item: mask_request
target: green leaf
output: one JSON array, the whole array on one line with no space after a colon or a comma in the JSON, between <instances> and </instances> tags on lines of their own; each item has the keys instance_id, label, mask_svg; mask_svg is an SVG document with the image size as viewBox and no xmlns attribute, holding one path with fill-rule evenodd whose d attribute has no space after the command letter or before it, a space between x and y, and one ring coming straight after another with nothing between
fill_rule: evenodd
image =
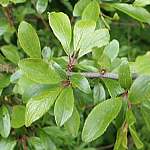
<instances>
[{"instance_id":1,"label":"green leaf","mask_svg":"<svg viewBox=\"0 0 150 150\"><path fill-rule=\"evenodd\" d=\"M61 12L57 13L55 12L51 12L53 13L49 13L49 23L55 35L61 43L66 53L68 54L72 53L70 51L70 45L72 37L72 34L70 21L67 15Z\"/></svg>"},{"instance_id":2,"label":"green leaf","mask_svg":"<svg viewBox=\"0 0 150 150\"><path fill-rule=\"evenodd\" d=\"M126 119L129 126L130 124L130 126L135 124L136 123L136 119L131 109L129 109L126 113Z\"/></svg>"},{"instance_id":3,"label":"green leaf","mask_svg":"<svg viewBox=\"0 0 150 150\"><path fill-rule=\"evenodd\" d=\"M110 99L103 102L94 107L94 108L90 113L87 118L84 125L82 133L82 140L85 142L90 142L101 136L106 130L110 123L115 119L119 112L121 108L122 103L122 99L120 98L113 98L115 99Z\"/></svg>"},{"instance_id":4,"label":"green leaf","mask_svg":"<svg viewBox=\"0 0 150 150\"><path fill-rule=\"evenodd\" d=\"M45 149L44 145L39 137L32 137L28 138L28 143L30 143L33 147L35 150L44 150Z\"/></svg>"},{"instance_id":5,"label":"green leaf","mask_svg":"<svg viewBox=\"0 0 150 150\"><path fill-rule=\"evenodd\" d=\"M132 79L130 71L130 69L129 65L127 61L123 61L120 66L119 69L118 73L119 79L120 84L122 88L129 89L132 83Z\"/></svg>"},{"instance_id":6,"label":"green leaf","mask_svg":"<svg viewBox=\"0 0 150 150\"><path fill-rule=\"evenodd\" d=\"M145 9L141 7L136 7L131 4L119 3L114 3L116 4L111 4L111 6L123 12L137 20L141 22L147 23L150 24L150 13Z\"/></svg>"},{"instance_id":7,"label":"green leaf","mask_svg":"<svg viewBox=\"0 0 150 150\"><path fill-rule=\"evenodd\" d=\"M113 150L124 150L128 149L127 146L127 128L125 127L126 128L122 128L118 129L117 134L117 136L114 148Z\"/></svg>"},{"instance_id":8,"label":"green leaf","mask_svg":"<svg viewBox=\"0 0 150 150\"><path fill-rule=\"evenodd\" d=\"M37 96L33 96L28 102L26 106L25 119L25 125L26 127L30 126L33 122L37 120L45 114L50 108L54 103L56 99L59 94L61 89L59 88L53 88L55 89L51 89L51 91L45 91L39 95Z\"/></svg>"},{"instance_id":9,"label":"green leaf","mask_svg":"<svg viewBox=\"0 0 150 150\"><path fill-rule=\"evenodd\" d=\"M93 21L91 20L79 20L81 21L77 21L74 27L74 32L73 30L74 36L73 35L74 39L73 40L74 44L73 42L74 46L74 50L77 51L81 49L82 41L84 41L89 34L93 33L95 29L96 25L97 24Z\"/></svg>"},{"instance_id":10,"label":"green leaf","mask_svg":"<svg viewBox=\"0 0 150 150\"><path fill-rule=\"evenodd\" d=\"M150 131L150 116L149 118L150 110L150 101L146 101L142 103L141 108L141 112L143 117L148 130Z\"/></svg>"},{"instance_id":11,"label":"green leaf","mask_svg":"<svg viewBox=\"0 0 150 150\"><path fill-rule=\"evenodd\" d=\"M26 76L27 77L32 80L38 83L49 84L54 84L59 82L60 81L60 77L59 76L51 66L50 66L41 59L23 59L25 60L21 60L18 65L19 65L20 68Z\"/></svg>"},{"instance_id":12,"label":"green leaf","mask_svg":"<svg viewBox=\"0 0 150 150\"><path fill-rule=\"evenodd\" d=\"M3 150L14 150L15 144L16 146L16 141L15 140L5 139L1 139L0 142L0 148Z\"/></svg>"},{"instance_id":13,"label":"green leaf","mask_svg":"<svg viewBox=\"0 0 150 150\"><path fill-rule=\"evenodd\" d=\"M73 112L74 104L74 98L73 91L71 87L67 87L69 88L64 88L63 90L58 97L55 104L54 109L54 113L56 122L58 126L62 126L71 116Z\"/></svg>"},{"instance_id":14,"label":"green leaf","mask_svg":"<svg viewBox=\"0 0 150 150\"><path fill-rule=\"evenodd\" d=\"M82 41L81 39L81 44L80 48L79 57L80 57L92 51L92 48L97 47L99 48L104 46L108 44L109 42L110 37L108 29L103 28L103 29L96 30L92 33L89 33L89 35L86 35L85 38L84 37Z\"/></svg>"},{"instance_id":15,"label":"green leaf","mask_svg":"<svg viewBox=\"0 0 150 150\"><path fill-rule=\"evenodd\" d=\"M18 37L20 44L23 49L30 57L35 58L40 58L41 56L41 51L40 42L37 34L34 28L28 23L24 21L22 21L19 26L18 31Z\"/></svg>"},{"instance_id":16,"label":"green leaf","mask_svg":"<svg viewBox=\"0 0 150 150\"><path fill-rule=\"evenodd\" d=\"M83 11L87 5L92 1L90 0L80 0L75 4L73 12L73 16L81 16Z\"/></svg>"},{"instance_id":17,"label":"green leaf","mask_svg":"<svg viewBox=\"0 0 150 150\"><path fill-rule=\"evenodd\" d=\"M48 4L48 0L38 0L36 4L36 9L39 14L42 14L46 9Z\"/></svg>"},{"instance_id":18,"label":"green leaf","mask_svg":"<svg viewBox=\"0 0 150 150\"><path fill-rule=\"evenodd\" d=\"M122 89L118 81L110 79L103 79L104 82L106 86L111 97L115 97L123 93L124 91L123 87Z\"/></svg>"},{"instance_id":19,"label":"green leaf","mask_svg":"<svg viewBox=\"0 0 150 150\"><path fill-rule=\"evenodd\" d=\"M110 70L111 63L111 59L104 53L103 53L100 58L99 58L97 63L98 63L99 66L100 64L101 69L104 69L108 71Z\"/></svg>"},{"instance_id":20,"label":"green leaf","mask_svg":"<svg viewBox=\"0 0 150 150\"><path fill-rule=\"evenodd\" d=\"M135 127L129 126L129 130L132 137L135 145L137 149L140 149L144 147L142 146L144 146L142 142L139 138L135 129L133 128Z\"/></svg>"},{"instance_id":21,"label":"green leaf","mask_svg":"<svg viewBox=\"0 0 150 150\"><path fill-rule=\"evenodd\" d=\"M150 0L135 0L133 4L135 6L144 7L142 6L150 5Z\"/></svg>"},{"instance_id":22,"label":"green leaf","mask_svg":"<svg viewBox=\"0 0 150 150\"><path fill-rule=\"evenodd\" d=\"M9 0L1 0L0 3L3 7L5 7L9 4Z\"/></svg>"},{"instance_id":23,"label":"green leaf","mask_svg":"<svg viewBox=\"0 0 150 150\"><path fill-rule=\"evenodd\" d=\"M2 53L4 54L6 58L15 64L17 64L19 62L20 58L17 47L16 47L12 45L4 45L6 46L2 46L1 49Z\"/></svg>"},{"instance_id":24,"label":"green leaf","mask_svg":"<svg viewBox=\"0 0 150 150\"><path fill-rule=\"evenodd\" d=\"M47 90L51 90L51 88L53 88L58 85L55 85L51 86L53 85L41 84L32 84L27 86L29 87L27 88L25 88L23 94L22 93L22 98L25 103L29 102L28 101L31 97L40 95L43 91Z\"/></svg>"},{"instance_id":25,"label":"green leaf","mask_svg":"<svg viewBox=\"0 0 150 150\"><path fill-rule=\"evenodd\" d=\"M18 128L22 127L25 123L25 106L21 105L17 105L13 106L13 107L11 119L11 126L14 128Z\"/></svg>"},{"instance_id":26,"label":"green leaf","mask_svg":"<svg viewBox=\"0 0 150 150\"><path fill-rule=\"evenodd\" d=\"M52 150L57 150L56 146L52 140L51 140L50 136L42 131L40 133L40 138L41 142L45 148L43 149L47 150L49 149Z\"/></svg>"},{"instance_id":27,"label":"green leaf","mask_svg":"<svg viewBox=\"0 0 150 150\"><path fill-rule=\"evenodd\" d=\"M90 2L84 10L82 14L82 19L84 20L89 19L90 20L94 20L96 22L98 19L100 14L100 10L99 3L97 1L93 1L91 2Z\"/></svg>"},{"instance_id":28,"label":"green leaf","mask_svg":"<svg viewBox=\"0 0 150 150\"><path fill-rule=\"evenodd\" d=\"M118 56L119 50L119 42L118 41L114 39L115 40L113 40L105 47L104 52L111 60L112 61Z\"/></svg>"},{"instance_id":29,"label":"green leaf","mask_svg":"<svg viewBox=\"0 0 150 150\"><path fill-rule=\"evenodd\" d=\"M82 91L88 94L92 92L91 91L89 83L87 79L83 76L79 74L75 74L71 76L70 79L70 80L73 85L73 86L78 88Z\"/></svg>"},{"instance_id":30,"label":"green leaf","mask_svg":"<svg viewBox=\"0 0 150 150\"><path fill-rule=\"evenodd\" d=\"M71 117L69 118L65 124L64 124L66 129L70 132L73 137L77 137L79 128L80 126L80 117L78 112L75 106L74 109L74 110Z\"/></svg>"},{"instance_id":31,"label":"green leaf","mask_svg":"<svg viewBox=\"0 0 150 150\"><path fill-rule=\"evenodd\" d=\"M99 83L95 85L93 90L93 94L94 102L95 104L99 102L104 101L106 98L105 90L102 84L100 83Z\"/></svg>"},{"instance_id":32,"label":"green leaf","mask_svg":"<svg viewBox=\"0 0 150 150\"><path fill-rule=\"evenodd\" d=\"M135 63L134 62L135 66L135 69L138 74L145 75L150 75L150 58L149 60L150 55L149 54L145 54L147 55L139 56L137 57Z\"/></svg>"},{"instance_id":33,"label":"green leaf","mask_svg":"<svg viewBox=\"0 0 150 150\"><path fill-rule=\"evenodd\" d=\"M150 96L150 77L148 76L141 76L137 78L133 83L130 89L129 94L129 98L130 102L134 104L141 103L141 102L149 100Z\"/></svg>"},{"instance_id":34,"label":"green leaf","mask_svg":"<svg viewBox=\"0 0 150 150\"><path fill-rule=\"evenodd\" d=\"M53 52L50 47L45 46L42 50L42 55L44 59L48 61L49 60L52 58Z\"/></svg>"},{"instance_id":35,"label":"green leaf","mask_svg":"<svg viewBox=\"0 0 150 150\"><path fill-rule=\"evenodd\" d=\"M10 118L9 113L6 107L3 105L0 109L0 133L2 137L7 138L9 136L11 127L10 122Z\"/></svg>"},{"instance_id":36,"label":"green leaf","mask_svg":"<svg viewBox=\"0 0 150 150\"><path fill-rule=\"evenodd\" d=\"M25 76L23 76L25 75L21 76L14 88L14 90L13 88L14 93L18 93L22 95L26 89L30 87L31 85L35 85L36 83Z\"/></svg>"},{"instance_id":37,"label":"green leaf","mask_svg":"<svg viewBox=\"0 0 150 150\"><path fill-rule=\"evenodd\" d=\"M10 76L5 74L0 74L0 89L1 89L8 86L10 83Z\"/></svg>"}]
</instances>

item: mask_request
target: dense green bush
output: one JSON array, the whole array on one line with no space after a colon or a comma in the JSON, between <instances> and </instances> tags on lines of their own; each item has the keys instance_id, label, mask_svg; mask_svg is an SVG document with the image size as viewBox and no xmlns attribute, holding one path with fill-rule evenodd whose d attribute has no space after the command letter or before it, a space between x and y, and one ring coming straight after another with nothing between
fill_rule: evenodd
<instances>
[{"instance_id":1,"label":"dense green bush","mask_svg":"<svg viewBox=\"0 0 150 150\"><path fill-rule=\"evenodd\" d=\"M76 1L70 0L0 0L0 101L0 150L103 150L107 149L122 150L134 150L139 149L146 150L150 149L150 78L150 55L149 51L150 39L150 15L149 10L150 0L82 0Z\"/></svg>"}]
</instances>

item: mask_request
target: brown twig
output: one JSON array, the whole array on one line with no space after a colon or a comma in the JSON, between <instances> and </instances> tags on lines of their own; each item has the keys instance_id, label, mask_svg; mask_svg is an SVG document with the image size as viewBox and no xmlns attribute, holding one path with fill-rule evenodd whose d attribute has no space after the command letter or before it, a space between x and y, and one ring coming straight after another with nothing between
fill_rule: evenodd
<instances>
[{"instance_id":1,"label":"brown twig","mask_svg":"<svg viewBox=\"0 0 150 150\"><path fill-rule=\"evenodd\" d=\"M10 25L10 27L14 27L14 23L13 19L12 10L10 6L6 6L8 7L3 7L3 10L4 14L6 17Z\"/></svg>"},{"instance_id":2,"label":"brown twig","mask_svg":"<svg viewBox=\"0 0 150 150\"><path fill-rule=\"evenodd\" d=\"M36 17L41 20L46 29L46 30L50 30L49 26L45 20L44 19L42 15L40 14L39 13Z\"/></svg>"},{"instance_id":3,"label":"brown twig","mask_svg":"<svg viewBox=\"0 0 150 150\"><path fill-rule=\"evenodd\" d=\"M24 134L21 139L23 146L23 150L28 150L27 145L27 138Z\"/></svg>"}]
</instances>

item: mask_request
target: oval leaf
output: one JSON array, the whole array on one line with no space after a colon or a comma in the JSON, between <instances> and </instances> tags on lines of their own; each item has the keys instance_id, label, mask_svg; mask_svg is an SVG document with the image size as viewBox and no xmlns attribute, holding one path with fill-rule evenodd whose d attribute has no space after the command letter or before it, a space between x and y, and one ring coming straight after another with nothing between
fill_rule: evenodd
<instances>
[{"instance_id":1,"label":"oval leaf","mask_svg":"<svg viewBox=\"0 0 150 150\"><path fill-rule=\"evenodd\" d=\"M15 64L17 64L19 62L20 58L19 54L17 50L17 47L16 47L12 45L4 45L6 46L2 46L1 49L2 53L4 54L6 58Z\"/></svg>"},{"instance_id":2,"label":"oval leaf","mask_svg":"<svg viewBox=\"0 0 150 150\"><path fill-rule=\"evenodd\" d=\"M18 128L22 127L25 123L25 106L21 105L17 105L13 107L13 109L11 119L11 126L14 128Z\"/></svg>"},{"instance_id":3,"label":"oval leaf","mask_svg":"<svg viewBox=\"0 0 150 150\"><path fill-rule=\"evenodd\" d=\"M129 89L132 83L132 79L130 71L130 69L129 65L127 61L123 61L120 66L119 69L118 76L119 74L119 80L121 87L126 88L124 89Z\"/></svg>"},{"instance_id":4,"label":"oval leaf","mask_svg":"<svg viewBox=\"0 0 150 150\"><path fill-rule=\"evenodd\" d=\"M73 16L81 16L83 11L87 5L92 1L90 0L79 0L75 5L73 12Z\"/></svg>"},{"instance_id":5,"label":"oval leaf","mask_svg":"<svg viewBox=\"0 0 150 150\"><path fill-rule=\"evenodd\" d=\"M71 26L70 21L67 15L61 12L57 13L55 12L51 12L53 13L49 13L49 23L55 35L61 43L64 49L67 54L70 54L70 46L72 35Z\"/></svg>"},{"instance_id":6,"label":"oval leaf","mask_svg":"<svg viewBox=\"0 0 150 150\"><path fill-rule=\"evenodd\" d=\"M23 49L30 57L35 58L40 58L41 56L41 51L40 42L37 34L34 28L28 23L24 21L22 21L19 26L18 31L18 37L20 44Z\"/></svg>"},{"instance_id":7,"label":"oval leaf","mask_svg":"<svg viewBox=\"0 0 150 150\"><path fill-rule=\"evenodd\" d=\"M90 20L94 20L96 22L98 19L100 14L100 10L99 3L97 1L93 1L91 2L90 2L84 10L82 14L82 19L84 20L89 19Z\"/></svg>"},{"instance_id":8,"label":"oval leaf","mask_svg":"<svg viewBox=\"0 0 150 150\"><path fill-rule=\"evenodd\" d=\"M104 101L106 98L105 90L102 84L100 83L99 83L95 85L93 90L93 94L94 102L95 104L99 102Z\"/></svg>"},{"instance_id":9,"label":"oval leaf","mask_svg":"<svg viewBox=\"0 0 150 150\"><path fill-rule=\"evenodd\" d=\"M78 112L76 108L77 107L74 107L74 111L73 111L72 115L65 124L64 124L66 129L70 132L73 137L76 137L78 135L78 131L80 126L80 117Z\"/></svg>"},{"instance_id":10,"label":"oval leaf","mask_svg":"<svg viewBox=\"0 0 150 150\"><path fill-rule=\"evenodd\" d=\"M149 100L150 96L150 77L148 76L141 76L137 78L133 83L130 89L129 94L129 99L131 102L131 103L135 104L145 101Z\"/></svg>"},{"instance_id":11,"label":"oval leaf","mask_svg":"<svg viewBox=\"0 0 150 150\"><path fill-rule=\"evenodd\" d=\"M28 102L26 106L25 121L25 123L26 127L30 126L32 122L36 121L37 120L41 117L48 111L55 101L60 92L60 88L53 88L55 89L51 89L51 91L45 91L39 95L37 96L32 97Z\"/></svg>"},{"instance_id":12,"label":"oval leaf","mask_svg":"<svg viewBox=\"0 0 150 150\"><path fill-rule=\"evenodd\" d=\"M115 40L113 40L105 47L104 52L111 60L112 61L118 56L119 50L119 42L118 41L114 39Z\"/></svg>"},{"instance_id":13,"label":"oval leaf","mask_svg":"<svg viewBox=\"0 0 150 150\"><path fill-rule=\"evenodd\" d=\"M11 127L10 122L10 116L8 110L5 106L2 106L0 109L0 133L2 137L7 138L9 136Z\"/></svg>"},{"instance_id":14,"label":"oval leaf","mask_svg":"<svg viewBox=\"0 0 150 150\"><path fill-rule=\"evenodd\" d=\"M59 82L60 81L60 77L59 76L52 67L48 67L50 66L41 59L23 59L25 60L21 60L18 65L19 65L20 68L26 76L27 77L33 81L38 82L36 83L50 84L54 84Z\"/></svg>"},{"instance_id":15,"label":"oval leaf","mask_svg":"<svg viewBox=\"0 0 150 150\"><path fill-rule=\"evenodd\" d=\"M48 4L48 0L38 0L36 4L36 9L38 13L42 14L46 9Z\"/></svg>"},{"instance_id":16,"label":"oval leaf","mask_svg":"<svg viewBox=\"0 0 150 150\"><path fill-rule=\"evenodd\" d=\"M73 91L71 87L70 87L63 89L63 90L60 94L56 101L54 109L54 113L56 122L58 126L62 126L71 116L73 112L74 104L74 98Z\"/></svg>"},{"instance_id":17,"label":"oval leaf","mask_svg":"<svg viewBox=\"0 0 150 150\"><path fill-rule=\"evenodd\" d=\"M55 101L60 92L60 88L53 88L55 89L51 89L51 91L45 91L39 95L37 96L32 97L28 102L26 106L25 119L25 123L26 127L30 126L32 122L36 121L37 120L41 117L48 111Z\"/></svg>"},{"instance_id":18,"label":"oval leaf","mask_svg":"<svg viewBox=\"0 0 150 150\"><path fill-rule=\"evenodd\" d=\"M81 74L75 74L71 76L70 79L70 80L73 85L74 86L78 88L82 91L88 94L92 92L91 91L90 86L88 81L85 77L80 75Z\"/></svg>"},{"instance_id":19,"label":"oval leaf","mask_svg":"<svg viewBox=\"0 0 150 150\"><path fill-rule=\"evenodd\" d=\"M83 128L82 135L82 140L85 142L90 142L101 136L105 131L109 125L118 114L121 108L122 103L121 98L113 98L115 99L110 99L103 102L99 104L91 111L86 120Z\"/></svg>"}]
</instances>

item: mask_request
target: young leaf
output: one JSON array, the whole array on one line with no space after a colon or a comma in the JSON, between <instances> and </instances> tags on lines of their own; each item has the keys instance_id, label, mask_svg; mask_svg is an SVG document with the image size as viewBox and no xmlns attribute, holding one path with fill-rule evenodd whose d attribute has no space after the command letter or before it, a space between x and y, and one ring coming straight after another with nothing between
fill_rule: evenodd
<instances>
[{"instance_id":1,"label":"young leaf","mask_svg":"<svg viewBox=\"0 0 150 150\"><path fill-rule=\"evenodd\" d=\"M37 120L45 114L50 108L54 103L56 99L59 94L61 89L59 88L53 88L55 89L51 89L51 91L46 91L37 96L33 96L28 102L26 106L25 119L25 126L27 127L31 125L31 123L32 123Z\"/></svg>"},{"instance_id":2,"label":"young leaf","mask_svg":"<svg viewBox=\"0 0 150 150\"><path fill-rule=\"evenodd\" d=\"M100 10L99 3L97 1L93 1L91 2L90 2L84 10L82 14L82 19L84 20L89 19L90 20L94 20L96 22L98 19L100 14Z\"/></svg>"},{"instance_id":3,"label":"young leaf","mask_svg":"<svg viewBox=\"0 0 150 150\"><path fill-rule=\"evenodd\" d=\"M74 104L74 98L73 91L71 87L67 87L69 88L64 88L63 90L58 97L55 104L54 109L54 113L56 122L58 126L62 126L71 116L73 112Z\"/></svg>"},{"instance_id":4,"label":"young leaf","mask_svg":"<svg viewBox=\"0 0 150 150\"><path fill-rule=\"evenodd\" d=\"M79 0L75 5L73 12L73 16L81 16L83 11L87 5L92 1L90 0Z\"/></svg>"},{"instance_id":5,"label":"young leaf","mask_svg":"<svg viewBox=\"0 0 150 150\"><path fill-rule=\"evenodd\" d=\"M97 63L98 63L99 66L100 64L101 69L104 69L108 71L110 70L111 63L111 59L107 56L109 55L107 55L104 53L103 53L100 58L99 58Z\"/></svg>"},{"instance_id":6,"label":"young leaf","mask_svg":"<svg viewBox=\"0 0 150 150\"><path fill-rule=\"evenodd\" d=\"M101 136L106 130L109 125L118 114L121 108L122 103L121 98L113 98L115 99L110 99L105 101L101 103L96 106L95 107L90 113L87 118L84 125L82 133L82 140L85 142L90 142Z\"/></svg>"},{"instance_id":7,"label":"young leaf","mask_svg":"<svg viewBox=\"0 0 150 150\"><path fill-rule=\"evenodd\" d=\"M73 38L74 36L73 42L74 46L74 50L77 51L81 48L81 44L83 45L82 48L84 45L82 44L82 40L83 42L86 38L88 36L92 33L94 32L96 25L96 23L94 21L90 20L81 20L77 22L76 23L74 27L74 32L73 30L74 35ZM86 42L85 44L87 44Z\"/></svg>"},{"instance_id":8,"label":"young leaf","mask_svg":"<svg viewBox=\"0 0 150 150\"><path fill-rule=\"evenodd\" d=\"M11 127L10 122L10 118L9 113L7 108L3 105L0 109L0 133L2 137L7 138L9 136Z\"/></svg>"},{"instance_id":9,"label":"young leaf","mask_svg":"<svg viewBox=\"0 0 150 150\"><path fill-rule=\"evenodd\" d=\"M129 65L127 61L123 61L120 66L119 69L118 76L119 74L119 81L122 88L129 89L132 83L132 79L130 71L130 69Z\"/></svg>"},{"instance_id":10,"label":"young leaf","mask_svg":"<svg viewBox=\"0 0 150 150\"><path fill-rule=\"evenodd\" d=\"M86 35L81 41L81 45L80 48L79 57L80 57L92 51L92 48L97 47L99 48L108 44L109 42L110 37L109 32L108 30L104 28L104 29L95 30L94 32L90 33L88 34L90 35Z\"/></svg>"},{"instance_id":11,"label":"young leaf","mask_svg":"<svg viewBox=\"0 0 150 150\"><path fill-rule=\"evenodd\" d=\"M143 144L141 140L139 138L135 129L133 128L135 127L129 126L130 133L133 139L135 145L137 149L139 149L143 148Z\"/></svg>"},{"instance_id":12,"label":"young leaf","mask_svg":"<svg viewBox=\"0 0 150 150\"><path fill-rule=\"evenodd\" d=\"M71 76L70 79L70 80L73 85L74 86L78 88L82 91L88 94L92 92L91 91L90 86L88 81L85 77L80 75L81 74L75 74Z\"/></svg>"},{"instance_id":13,"label":"young leaf","mask_svg":"<svg viewBox=\"0 0 150 150\"><path fill-rule=\"evenodd\" d=\"M4 45L6 46L2 46L1 49L2 53L4 54L6 58L15 64L17 64L19 62L20 58L19 54L17 50L17 47L16 47L12 45Z\"/></svg>"},{"instance_id":14,"label":"young leaf","mask_svg":"<svg viewBox=\"0 0 150 150\"><path fill-rule=\"evenodd\" d=\"M130 102L134 104L141 103L141 102L149 100L150 96L150 77L148 76L141 76L137 78L133 83L130 89L129 94L129 100L132 101Z\"/></svg>"},{"instance_id":15,"label":"young leaf","mask_svg":"<svg viewBox=\"0 0 150 150\"><path fill-rule=\"evenodd\" d=\"M123 93L124 91L123 87L122 89L118 81L110 79L103 79L104 82L106 86L111 97L115 97Z\"/></svg>"},{"instance_id":16,"label":"young leaf","mask_svg":"<svg viewBox=\"0 0 150 150\"><path fill-rule=\"evenodd\" d=\"M93 90L93 94L94 102L95 104L99 102L104 101L106 98L105 90L102 84L100 83L99 83L95 85Z\"/></svg>"},{"instance_id":17,"label":"young leaf","mask_svg":"<svg viewBox=\"0 0 150 150\"><path fill-rule=\"evenodd\" d=\"M104 52L108 57L109 55L109 57L111 60L112 61L118 56L119 50L119 42L118 41L114 39L115 40L113 40L105 47Z\"/></svg>"},{"instance_id":18,"label":"young leaf","mask_svg":"<svg viewBox=\"0 0 150 150\"><path fill-rule=\"evenodd\" d=\"M55 35L61 43L66 53L68 54L72 53L70 51L70 46L72 35L71 26L70 21L67 15L61 12L57 13L55 12L51 12L53 13L49 13L49 23Z\"/></svg>"},{"instance_id":19,"label":"young leaf","mask_svg":"<svg viewBox=\"0 0 150 150\"><path fill-rule=\"evenodd\" d=\"M21 60L18 65L19 65L20 68L26 76L27 77L32 80L38 83L49 84L54 84L59 82L60 81L60 77L59 76L52 67L48 67L50 66L41 59L23 59L25 60Z\"/></svg>"},{"instance_id":20,"label":"young leaf","mask_svg":"<svg viewBox=\"0 0 150 150\"><path fill-rule=\"evenodd\" d=\"M141 22L144 22L150 24L150 13L145 9L141 7L136 7L131 4L119 3L114 3L116 4L112 4L111 6L123 12L137 20Z\"/></svg>"},{"instance_id":21,"label":"young leaf","mask_svg":"<svg viewBox=\"0 0 150 150\"><path fill-rule=\"evenodd\" d=\"M39 39L37 34L34 28L28 23L24 21L22 21L19 26L18 31L18 36L20 44L23 49L30 57L35 58L40 58L41 56L41 48Z\"/></svg>"},{"instance_id":22,"label":"young leaf","mask_svg":"<svg viewBox=\"0 0 150 150\"><path fill-rule=\"evenodd\" d=\"M22 127L25 123L25 106L21 105L15 105L13 108L12 112L11 121L11 126L14 128L18 128Z\"/></svg>"},{"instance_id":23,"label":"young leaf","mask_svg":"<svg viewBox=\"0 0 150 150\"><path fill-rule=\"evenodd\" d=\"M74 111L73 111L72 115L64 125L66 129L70 132L73 137L76 137L78 135L78 131L80 126L80 117L78 112L76 108L77 107L74 107Z\"/></svg>"},{"instance_id":24,"label":"young leaf","mask_svg":"<svg viewBox=\"0 0 150 150\"><path fill-rule=\"evenodd\" d=\"M48 0L38 0L36 4L36 9L39 14L42 14L46 9L48 4Z\"/></svg>"}]
</instances>

